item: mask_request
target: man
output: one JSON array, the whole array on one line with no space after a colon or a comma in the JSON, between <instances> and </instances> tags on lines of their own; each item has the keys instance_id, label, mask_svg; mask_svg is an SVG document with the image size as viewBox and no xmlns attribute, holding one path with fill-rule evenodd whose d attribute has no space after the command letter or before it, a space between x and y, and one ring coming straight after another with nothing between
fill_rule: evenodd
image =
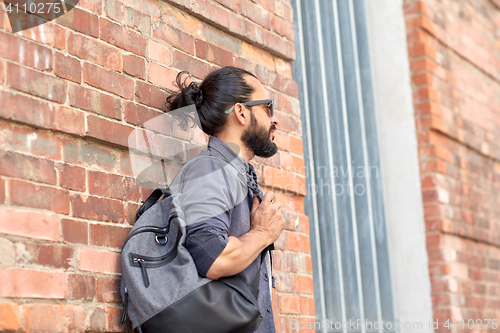
<instances>
[{"instance_id":1,"label":"man","mask_svg":"<svg viewBox=\"0 0 500 333\"><path fill-rule=\"evenodd\" d=\"M271 157L278 149L274 141L276 127L278 120L274 114L274 101L270 100L266 90L255 76L249 72L235 67L225 67L209 74L200 85L193 82L188 84L182 79L184 72L178 75L177 82L180 92L167 98L167 104L172 111L195 103L197 117L204 132L211 136L206 149L182 168L171 186L180 196L178 202L187 225L186 247L192 255L200 276L216 279L222 277L238 275L250 285L260 267L259 290L259 306L264 319L256 332L275 332L271 298L270 251L267 258L263 258L261 253L277 240L284 227L285 221L280 210L280 203L276 200L273 191L262 195L253 166L249 162L254 156ZM182 121L185 126L190 117L183 117Z\"/></svg>"}]
</instances>

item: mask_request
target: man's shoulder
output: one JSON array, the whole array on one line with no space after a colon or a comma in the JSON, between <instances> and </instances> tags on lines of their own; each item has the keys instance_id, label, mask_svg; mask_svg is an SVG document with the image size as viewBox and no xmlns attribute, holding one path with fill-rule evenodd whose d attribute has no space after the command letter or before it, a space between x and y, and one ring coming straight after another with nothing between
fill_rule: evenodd
<instances>
[{"instance_id":1,"label":"man's shoulder","mask_svg":"<svg viewBox=\"0 0 500 333\"><path fill-rule=\"evenodd\" d=\"M220 184L225 186L225 182L229 182L232 186L243 181L243 175L239 175L238 171L231 163L224 159L216 156L209 155L205 149L197 156L183 166L174 179L171 185L183 183L185 186L187 183L194 184L198 183L203 184L207 182Z\"/></svg>"}]
</instances>

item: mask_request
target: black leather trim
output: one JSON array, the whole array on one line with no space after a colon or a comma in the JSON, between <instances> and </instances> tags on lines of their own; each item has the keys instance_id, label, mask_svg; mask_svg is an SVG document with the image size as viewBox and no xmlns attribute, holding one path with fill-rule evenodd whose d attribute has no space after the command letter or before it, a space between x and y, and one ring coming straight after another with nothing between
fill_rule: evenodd
<instances>
[{"instance_id":1,"label":"black leather trim","mask_svg":"<svg viewBox=\"0 0 500 333\"><path fill-rule=\"evenodd\" d=\"M159 333L164 332L187 333L253 333L261 323L263 317L258 308L257 301L250 287L242 280L236 277L230 277L212 281L195 290L148 320L139 327L143 333Z\"/></svg>"}]
</instances>

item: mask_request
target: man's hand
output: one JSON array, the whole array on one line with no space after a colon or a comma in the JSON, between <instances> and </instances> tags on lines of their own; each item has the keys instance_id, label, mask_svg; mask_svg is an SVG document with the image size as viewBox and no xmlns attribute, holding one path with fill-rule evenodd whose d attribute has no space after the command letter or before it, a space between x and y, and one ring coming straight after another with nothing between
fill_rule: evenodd
<instances>
[{"instance_id":1,"label":"man's hand","mask_svg":"<svg viewBox=\"0 0 500 333\"><path fill-rule=\"evenodd\" d=\"M251 230L261 232L266 237L268 244L274 243L283 230L286 222L280 210L281 204L275 200L275 196L273 192L267 192L260 204L258 197L254 195L251 213Z\"/></svg>"},{"instance_id":2,"label":"man's hand","mask_svg":"<svg viewBox=\"0 0 500 333\"><path fill-rule=\"evenodd\" d=\"M285 220L280 211L281 205L275 199L274 193L268 191L260 204L258 197L254 196L251 214L251 230L238 238L233 236L229 236L227 245L222 252L213 263L205 276L214 280L224 276L231 276L239 273L249 266L266 247L276 241L285 226Z\"/></svg>"}]
</instances>

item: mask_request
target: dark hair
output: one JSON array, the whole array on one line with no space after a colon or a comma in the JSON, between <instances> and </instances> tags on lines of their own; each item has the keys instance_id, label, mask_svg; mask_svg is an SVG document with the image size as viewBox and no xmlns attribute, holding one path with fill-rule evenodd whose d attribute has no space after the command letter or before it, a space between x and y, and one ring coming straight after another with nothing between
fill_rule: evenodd
<instances>
[{"instance_id":1,"label":"dark hair","mask_svg":"<svg viewBox=\"0 0 500 333\"><path fill-rule=\"evenodd\" d=\"M250 84L245 79L246 75L256 77L255 75L243 69L231 66L227 66L214 71L207 75L203 81L199 84L193 81L187 84L187 80L190 76L187 71L180 72L176 78L175 84L179 90L167 97L166 105L169 112L190 105L195 104L202 128L205 133L209 135L213 135L223 130L228 115L223 112L228 109L236 103L248 102L254 90ZM193 120L193 114L183 113L176 116L181 120L181 129L186 130L190 119Z\"/></svg>"}]
</instances>

